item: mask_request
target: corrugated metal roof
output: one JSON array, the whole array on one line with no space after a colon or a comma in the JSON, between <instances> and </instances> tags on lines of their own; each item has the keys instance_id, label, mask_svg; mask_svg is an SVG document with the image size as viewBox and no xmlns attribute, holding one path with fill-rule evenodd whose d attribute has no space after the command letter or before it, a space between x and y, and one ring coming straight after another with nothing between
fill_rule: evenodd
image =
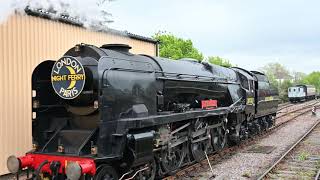
<instances>
[{"instance_id":1,"label":"corrugated metal roof","mask_svg":"<svg viewBox=\"0 0 320 180\"><path fill-rule=\"evenodd\" d=\"M155 39L139 35L125 31L124 31L129 37L134 39L147 41L150 42L155 43L159 43L159 41L155 40Z\"/></svg>"},{"instance_id":2,"label":"corrugated metal roof","mask_svg":"<svg viewBox=\"0 0 320 180\"><path fill-rule=\"evenodd\" d=\"M57 14L55 11L51 10L38 9L34 9L27 7L25 9L26 14L34 16L36 16L52 20L60 21L60 22L69 24L77 26L84 27L83 23L76 18L72 17L67 14ZM113 33L118 35L130 37L130 38L144 41L149 42L156 44L160 42L152 38L143 36L128 32L129 31L122 31L102 26L97 26L92 29L99 32Z\"/></svg>"}]
</instances>

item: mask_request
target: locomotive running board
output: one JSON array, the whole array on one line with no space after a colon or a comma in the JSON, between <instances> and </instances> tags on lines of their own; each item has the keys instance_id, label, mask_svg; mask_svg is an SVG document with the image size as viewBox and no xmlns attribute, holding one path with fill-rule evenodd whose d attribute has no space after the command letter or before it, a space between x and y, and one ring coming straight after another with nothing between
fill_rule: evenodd
<instances>
[{"instance_id":1,"label":"locomotive running board","mask_svg":"<svg viewBox=\"0 0 320 180\"><path fill-rule=\"evenodd\" d=\"M198 109L200 110L187 111L180 113L174 113L162 115L157 115L145 117L137 118L130 118L120 119L116 122L118 123L117 128L117 133L121 133L126 131L127 128L141 128L153 126L157 125L161 125L184 120L188 119L192 119L204 117L217 116L225 116L229 114L230 113L232 113L243 110L245 106L241 104L237 106L243 99L244 98L241 98L231 105L227 107L221 107L216 109L208 110Z\"/></svg>"}]
</instances>

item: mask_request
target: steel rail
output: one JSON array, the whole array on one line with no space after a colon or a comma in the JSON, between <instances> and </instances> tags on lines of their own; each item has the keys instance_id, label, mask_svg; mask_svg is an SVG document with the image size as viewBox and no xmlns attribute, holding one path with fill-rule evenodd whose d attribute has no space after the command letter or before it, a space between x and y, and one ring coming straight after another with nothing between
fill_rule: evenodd
<instances>
[{"instance_id":1,"label":"steel rail","mask_svg":"<svg viewBox=\"0 0 320 180\"><path fill-rule=\"evenodd\" d=\"M320 178L320 169L319 169L316 176L314 180L319 180Z\"/></svg>"},{"instance_id":2,"label":"steel rail","mask_svg":"<svg viewBox=\"0 0 320 180\"><path fill-rule=\"evenodd\" d=\"M275 163L260 176L259 176L257 180L261 180L267 176L270 172L272 172L273 169L294 149L295 149L295 147L299 144L312 132L314 128L318 126L320 123L320 122L318 119L316 122L304 135L290 147L291 148L287 150Z\"/></svg>"},{"instance_id":3,"label":"steel rail","mask_svg":"<svg viewBox=\"0 0 320 180\"><path fill-rule=\"evenodd\" d=\"M291 107L297 104L287 104L282 106L278 105L279 110L278 108L278 111L285 109L289 107Z\"/></svg>"},{"instance_id":4,"label":"steel rail","mask_svg":"<svg viewBox=\"0 0 320 180\"><path fill-rule=\"evenodd\" d=\"M318 101L314 102L313 102L305 105L299 108L289 112L284 112L286 113L279 115L281 116L276 117L276 119L282 118L282 117L286 116L286 115L297 111L307 109L305 108L313 106L318 103L320 102ZM283 109L279 109L277 112L281 111ZM291 107L290 105L289 107Z\"/></svg>"}]
</instances>

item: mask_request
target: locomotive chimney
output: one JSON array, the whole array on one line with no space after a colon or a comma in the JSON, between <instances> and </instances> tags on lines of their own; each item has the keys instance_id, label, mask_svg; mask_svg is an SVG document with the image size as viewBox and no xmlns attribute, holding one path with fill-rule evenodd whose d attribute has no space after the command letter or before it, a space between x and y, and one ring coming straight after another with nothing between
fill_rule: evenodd
<instances>
[{"instance_id":1,"label":"locomotive chimney","mask_svg":"<svg viewBox=\"0 0 320 180\"><path fill-rule=\"evenodd\" d=\"M126 44L105 44L100 47L102 48L112 50L120 52L123 52L128 53L129 51L132 47Z\"/></svg>"}]
</instances>

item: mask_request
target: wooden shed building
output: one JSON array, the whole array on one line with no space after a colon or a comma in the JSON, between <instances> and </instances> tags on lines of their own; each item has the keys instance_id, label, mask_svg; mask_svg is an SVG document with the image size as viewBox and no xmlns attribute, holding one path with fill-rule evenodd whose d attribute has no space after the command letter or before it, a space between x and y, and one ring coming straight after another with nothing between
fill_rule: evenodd
<instances>
[{"instance_id":1,"label":"wooden shed building","mask_svg":"<svg viewBox=\"0 0 320 180\"><path fill-rule=\"evenodd\" d=\"M0 124L0 175L8 173L6 166L6 160L9 155L22 155L32 148L32 141L31 128L32 124L31 81L31 75L34 68L43 61L49 59L58 59L70 48L77 44L81 43L92 44L98 46L110 43L116 43L127 44L132 47L131 52L156 56L158 51L157 41L149 38L125 32L115 30L97 31L92 31L85 28L78 24L68 23L65 18L61 21L57 20L52 20L47 17L41 16L41 12L29 12L29 15L20 15L16 14L9 17L5 22L1 22L0 27Z\"/></svg>"}]
</instances>

